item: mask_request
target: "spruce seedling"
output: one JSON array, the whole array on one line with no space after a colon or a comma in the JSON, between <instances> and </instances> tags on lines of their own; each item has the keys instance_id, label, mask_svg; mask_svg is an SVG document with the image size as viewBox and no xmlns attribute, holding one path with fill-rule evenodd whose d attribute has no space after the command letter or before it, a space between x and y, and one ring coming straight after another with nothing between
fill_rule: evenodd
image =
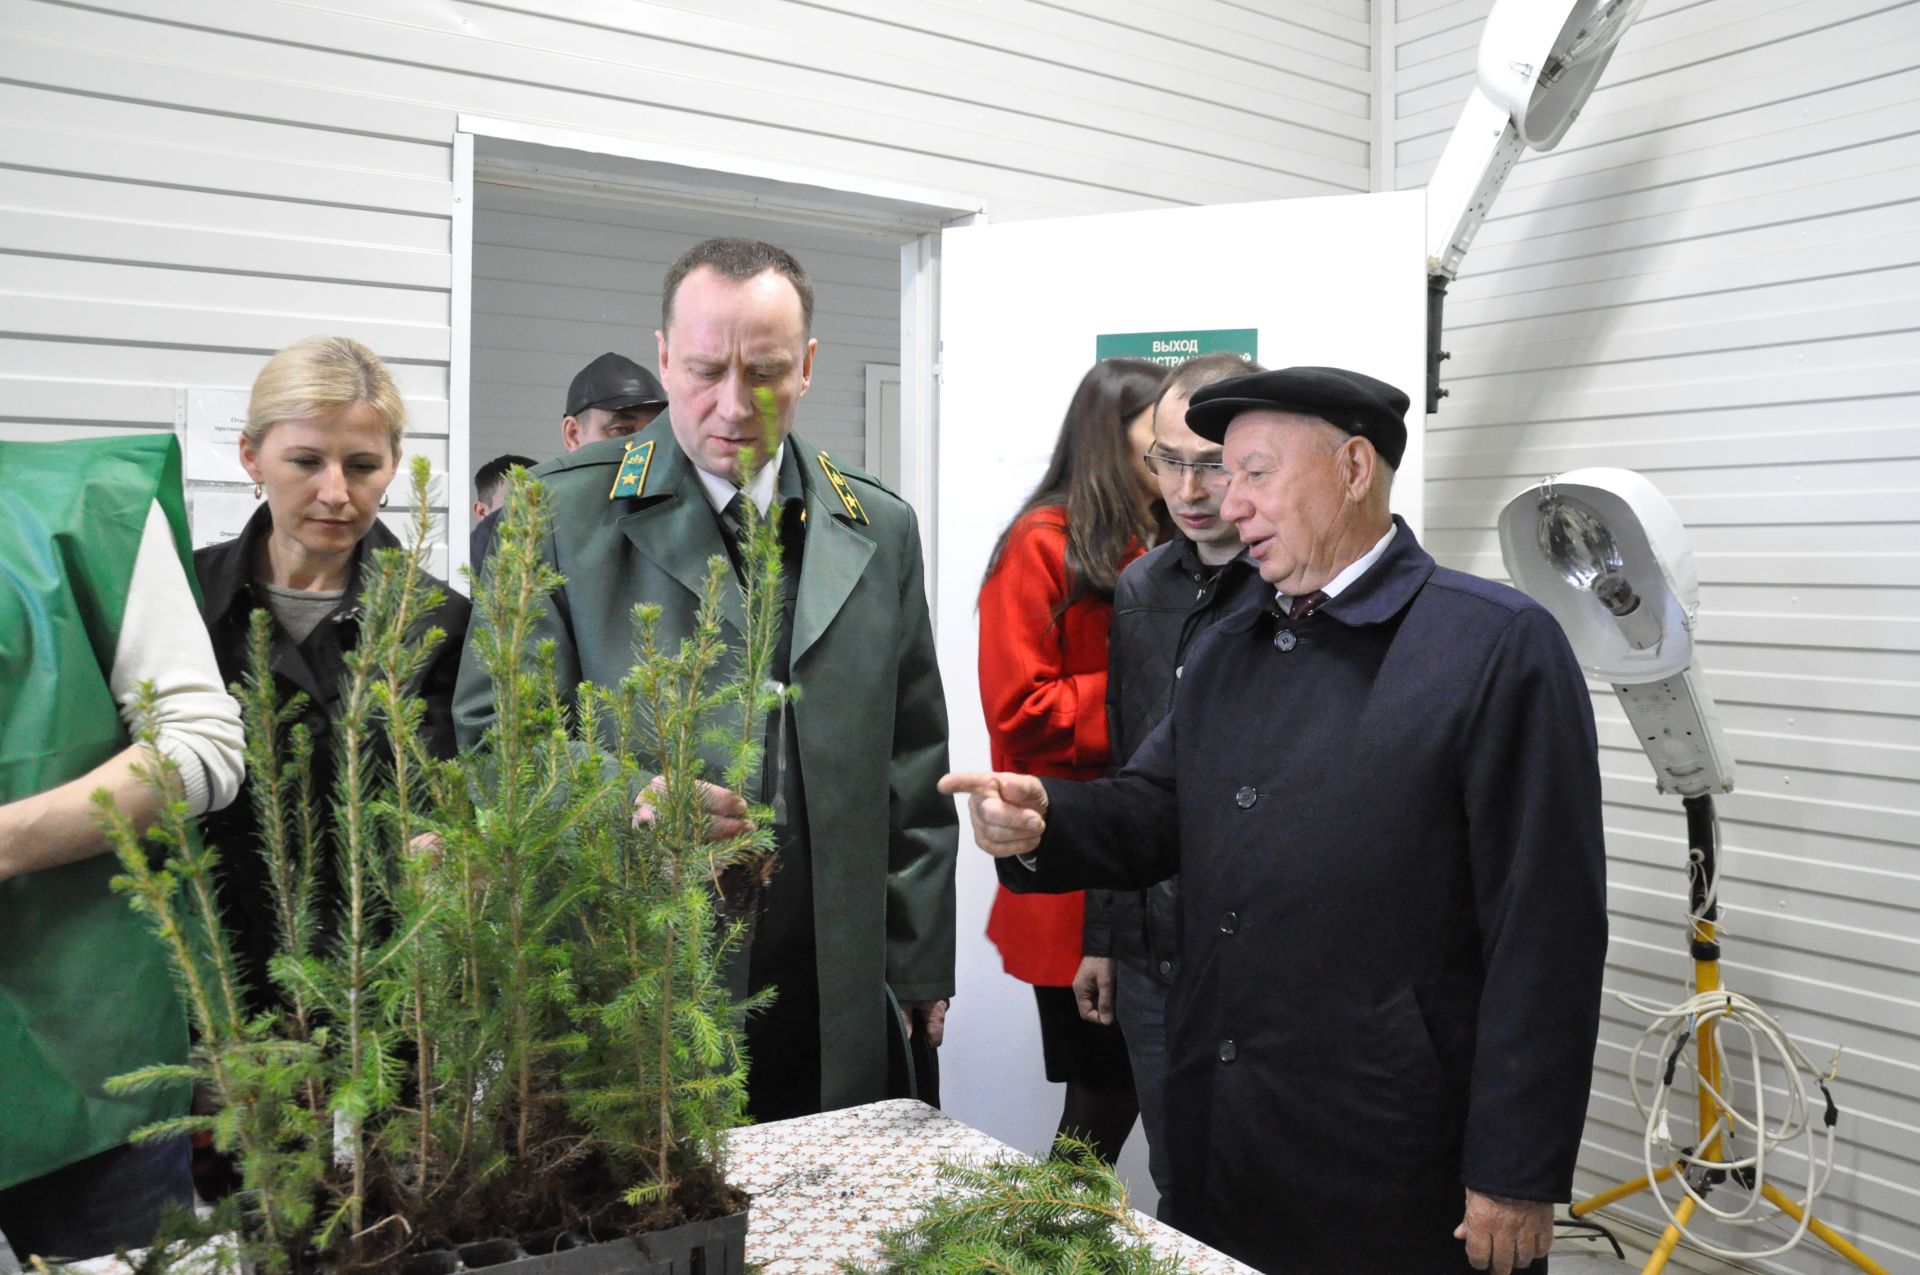
<instances>
[{"instance_id":1,"label":"spruce seedling","mask_svg":"<svg viewBox=\"0 0 1920 1275\"><path fill-rule=\"evenodd\" d=\"M544 489L517 470L491 559L477 586L469 655L493 677L495 717L480 745L446 761L428 755L416 685L442 635L428 623L441 599L422 570L429 528L426 462L414 462L414 549L376 551L360 569L360 626L331 730L335 778L331 793L312 791L312 744L269 672L270 622L254 615L254 670L241 687L261 844L201 848L164 762L148 778L171 796L146 845L109 804L102 806L124 869L117 883L166 946L197 1038L189 1064L135 1072L120 1085L200 1083L219 1110L143 1130L143 1136L206 1129L242 1170L233 1266L280 1275L388 1270L406 1253L507 1233L535 1242L567 1230L596 1239L739 1209L718 1170L721 1134L746 1120L741 1017L757 1004L729 986L753 917L722 917L715 876L744 863L769 873L773 847L764 806L745 835L710 843L700 784L720 740L715 771L728 786L754 793L766 715L789 695L764 685L780 623L778 526L752 518L743 583L716 558L692 635L667 649L654 607L636 607L635 665L617 687L559 685L552 644L535 638L559 576L541 555L549 517ZM277 941L266 988L246 987L213 885L221 857L265 856ZM732 643L723 626L722 590L743 587L749 633ZM653 818L634 816L643 793Z\"/></svg>"}]
</instances>

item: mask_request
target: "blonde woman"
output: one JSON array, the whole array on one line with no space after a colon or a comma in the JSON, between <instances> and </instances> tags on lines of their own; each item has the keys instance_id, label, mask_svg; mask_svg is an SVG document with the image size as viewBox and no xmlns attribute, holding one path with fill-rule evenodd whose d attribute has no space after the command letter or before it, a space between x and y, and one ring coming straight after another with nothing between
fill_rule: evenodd
<instances>
[{"instance_id":1,"label":"blonde woman","mask_svg":"<svg viewBox=\"0 0 1920 1275\"><path fill-rule=\"evenodd\" d=\"M298 690L308 697L303 719L314 740L314 793L332 793L331 728L345 680L344 657L358 639L358 597L373 549L401 547L399 539L376 517L400 466L405 419L403 402L387 369L369 349L347 337L315 337L300 341L273 355L256 379L238 453L262 503L237 539L196 551L193 560L202 595L202 610L225 681L239 681L247 672L249 616L262 607L274 616L271 665L282 700ZM206 836L223 853L222 895L256 1009L272 1003L264 965L274 946L275 926L250 794L243 793L226 812L207 821ZM442 757L455 751L450 704L470 609L467 600L434 579L447 598L431 621L448 633L422 675L417 692L427 703L423 729L429 750ZM322 855L319 921L328 928L336 895L331 855Z\"/></svg>"}]
</instances>

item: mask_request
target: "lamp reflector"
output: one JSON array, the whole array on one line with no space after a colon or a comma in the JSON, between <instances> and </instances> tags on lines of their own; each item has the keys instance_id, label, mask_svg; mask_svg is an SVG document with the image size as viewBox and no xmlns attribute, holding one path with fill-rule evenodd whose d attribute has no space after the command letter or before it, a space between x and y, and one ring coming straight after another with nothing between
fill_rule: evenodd
<instances>
[{"instance_id":1,"label":"lamp reflector","mask_svg":"<svg viewBox=\"0 0 1920 1275\"><path fill-rule=\"evenodd\" d=\"M1510 499L1499 517L1502 554L1513 583L1556 616L1585 672L1611 683L1662 790L1691 795L1732 789L1735 769L1712 700L1693 661L1692 632L1697 605L1697 576L1684 528L1665 497L1641 475L1622 469L1590 468L1544 479Z\"/></svg>"},{"instance_id":2,"label":"lamp reflector","mask_svg":"<svg viewBox=\"0 0 1920 1275\"><path fill-rule=\"evenodd\" d=\"M1691 663L1693 614L1697 604L1697 581L1683 526L1664 497L1644 477L1627 470L1592 467L1547 479L1512 498L1500 516L1500 538L1507 569L1515 584L1550 610L1565 630L1584 669L1609 682L1638 684L1657 681L1681 672Z\"/></svg>"}]
</instances>

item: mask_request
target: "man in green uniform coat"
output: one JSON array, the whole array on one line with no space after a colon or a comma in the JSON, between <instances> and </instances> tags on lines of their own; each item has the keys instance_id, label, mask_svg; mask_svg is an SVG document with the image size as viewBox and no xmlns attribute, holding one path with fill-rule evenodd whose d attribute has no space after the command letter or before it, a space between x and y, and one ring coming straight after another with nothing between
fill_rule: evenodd
<instances>
[{"instance_id":1,"label":"man in green uniform coat","mask_svg":"<svg viewBox=\"0 0 1920 1275\"><path fill-rule=\"evenodd\" d=\"M833 1109L887 1097L889 1033L904 1029L937 1046L953 984L955 811L933 788L947 761L947 725L922 577L920 544L914 511L894 494L790 433L797 403L808 387L817 343L809 336L814 293L805 269L786 251L765 243L717 238L691 248L666 274L658 356L670 403L668 413L629 439L590 444L533 471L546 484L554 522L544 553L565 578L533 635L554 640L560 682L616 685L633 662L632 607L643 602L661 606L660 641L670 650L691 630L713 556L736 557L737 500L749 499L781 522L789 591L777 665L803 693L771 735L762 798L775 806L780 860L753 944L748 987L777 986L776 1004L748 1022L750 1110L761 1121ZM492 684L469 643L456 694L455 717L463 747L475 744L493 716ZM741 452L767 446L755 394L770 393L780 444L744 492L738 485ZM729 640L738 644L745 617L737 583L724 600ZM716 815L741 813L739 797L716 792Z\"/></svg>"}]
</instances>

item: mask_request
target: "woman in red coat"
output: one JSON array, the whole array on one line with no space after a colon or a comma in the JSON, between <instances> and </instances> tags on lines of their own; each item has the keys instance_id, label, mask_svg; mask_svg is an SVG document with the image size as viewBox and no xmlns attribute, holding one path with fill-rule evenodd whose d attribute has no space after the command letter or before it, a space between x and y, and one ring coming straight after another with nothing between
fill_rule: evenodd
<instances>
[{"instance_id":1,"label":"woman in red coat","mask_svg":"<svg viewBox=\"0 0 1920 1275\"><path fill-rule=\"evenodd\" d=\"M1155 530L1150 504L1157 491L1142 458L1152 439L1151 416L1164 369L1143 360L1109 359L1093 365L1071 401L1046 474L996 545L980 595L979 677L994 770L1073 779L1103 777L1110 765L1105 699L1113 589L1120 570L1147 548ZM1047 1079L1068 1086L1059 1129L1088 1141L1108 1163L1117 1157L1139 1111L1118 1027L1082 1019L1072 986L1082 958L1083 894L1013 894L1000 888L986 929L1010 974L1033 985L1039 1006Z\"/></svg>"}]
</instances>

